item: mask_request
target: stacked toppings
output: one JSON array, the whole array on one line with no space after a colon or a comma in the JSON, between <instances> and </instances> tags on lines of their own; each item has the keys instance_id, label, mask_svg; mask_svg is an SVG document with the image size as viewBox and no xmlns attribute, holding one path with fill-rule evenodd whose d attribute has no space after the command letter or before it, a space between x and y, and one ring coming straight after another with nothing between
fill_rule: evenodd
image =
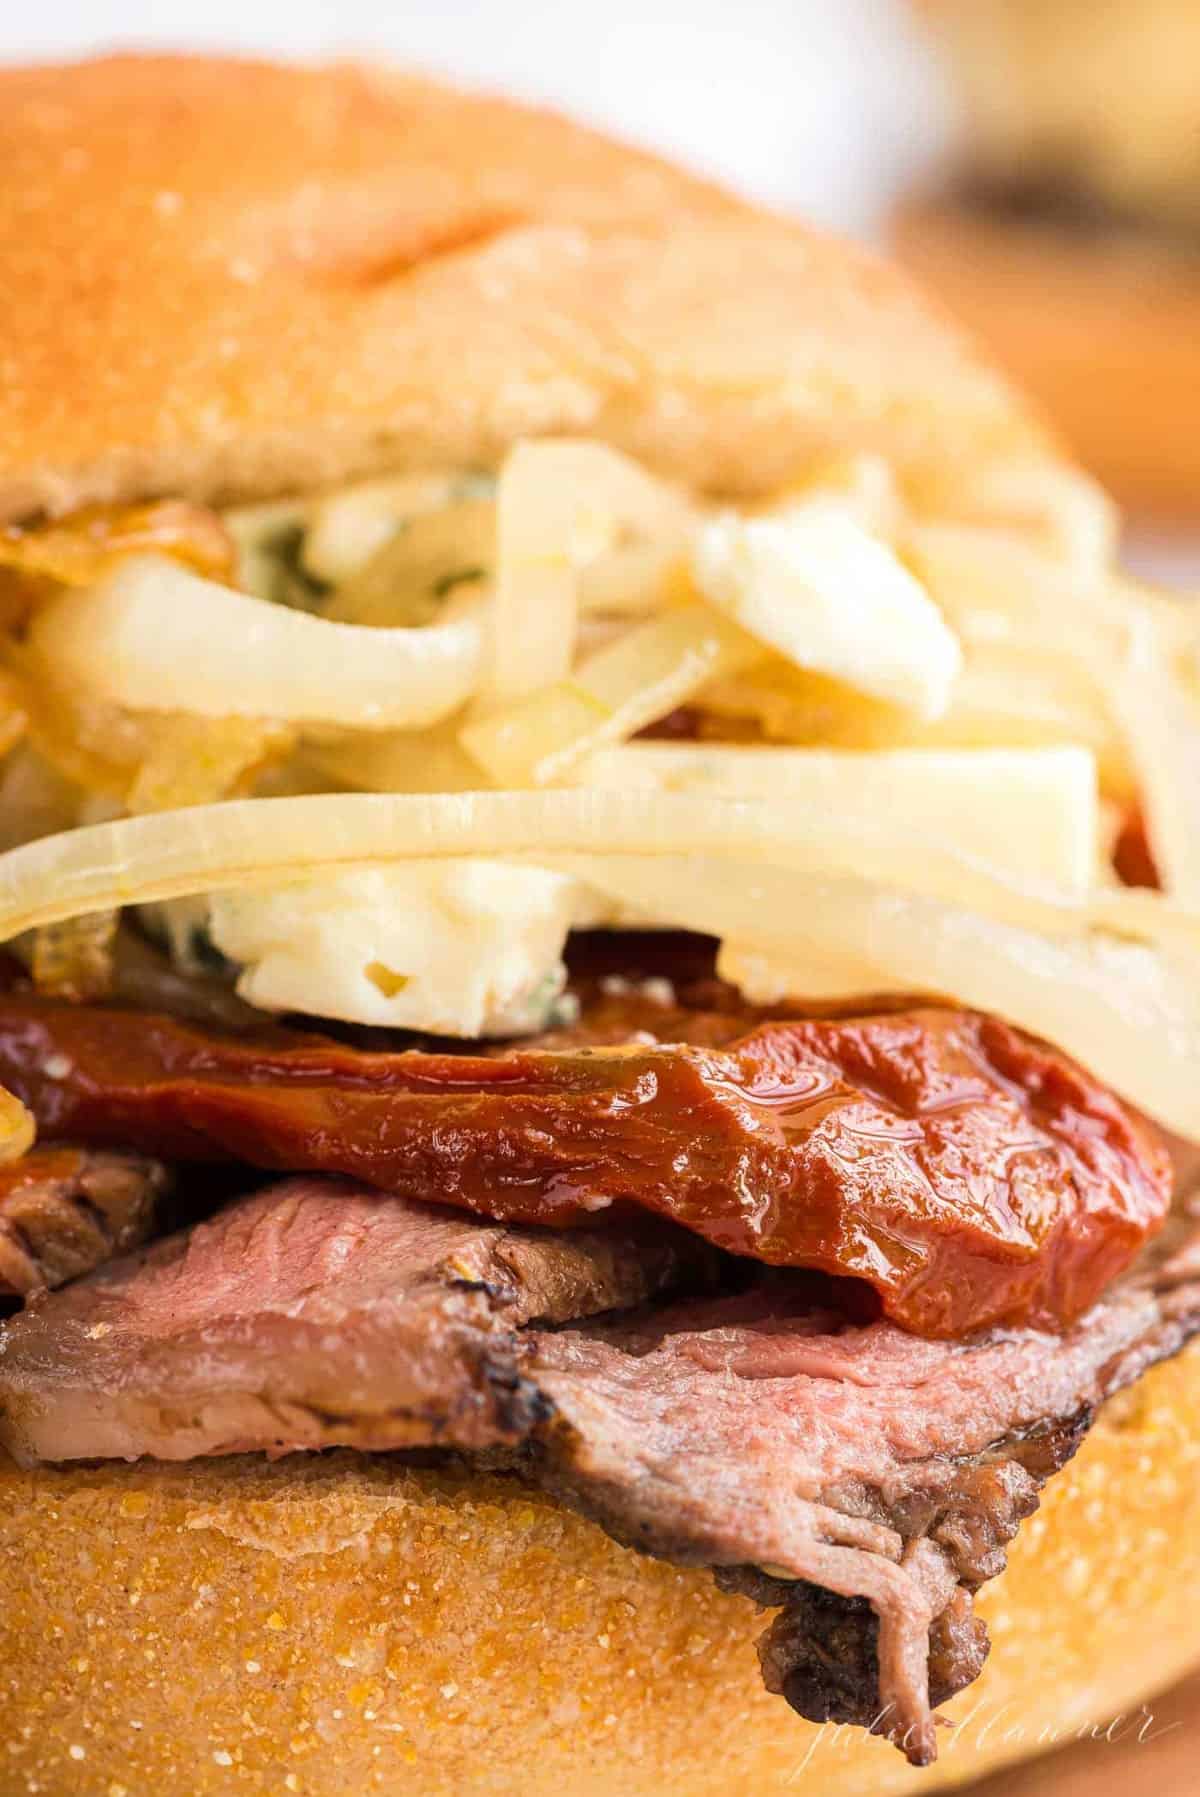
<instances>
[{"instance_id":1,"label":"stacked toppings","mask_svg":"<svg viewBox=\"0 0 1200 1797\"><path fill-rule=\"evenodd\" d=\"M0 1290L27 1306L0 1331L0 1440L22 1459L430 1446L505 1458L648 1551L720 1567L722 1580L779 1612L762 1644L766 1682L805 1714L879 1725L920 1764L934 1756L931 1705L975 1676L987 1646L970 1601L1096 1404L1200 1325L1193 1256L1138 1255L1167 1218L1172 1174L1158 1136L1122 1105L1200 1137L1200 637L1190 613L1113 577L1106 509L1061 469L993 467L936 492L902 491L873 459L824 464L751 514L696 501L597 443L521 443L493 475L436 472L226 515L168 502L0 532L0 938L13 946L0 1003ZM237 1201L145 1248L169 1166L185 1162ZM568 984L565 956L602 929L601 967ZM1156 885L1122 885L1134 834ZM267 1011L306 1013L326 1029L271 1027Z\"/></svg>"},{"instance_id":2,"label":"stacked toppings","mask_svg":"<svg viewBox=\"0 0 1200 1797\"><path fill-rule=\"evenodd\" d=\"M597 442L520 443L493 475L433 472L226 515L165 503L5 532L8 769L1 788L0 933L11 938L92 916L84 934L31 945L40 986L101 991L123 912L169 939L180 962L228 969L253 1006L468 1037L528 1033L552 1021L571 928L636 920L702 930L721 939L724 971L754 995L859 1001L879 991L932 991L1005 1017L1052 1041L1176 1130L1195 1129L1200 1007L1196 784L1187 770L1200 755L1196 625L1188 611L1112 576L1108 512L1087 487L1058 469L988 466L936 491L902 491L883 464L863 457L820 465L753 513L699 503ZM1116 881L1111 852L1136 806L1165 891L1131 893ZM672 715L686 720L672 741L631 742Z\"/></svg>"},{"instance_id":3,"label":"stacked toppings","mask_svg":"<svg viewBox=\"0 0 1200 1797\"><path fill-rule=\"evenodd\" d=\"M1200 1326L1200 1287L1174 1278L1168 1263L1120 1287L1062 1339L1024 1328L957 1343L923 1342L885 1322L852 1324L810 1276L778 1275L742 1294L698 1297L615 1320L584 1321L593 1313L713 1279L714 1263L670 1228L557 1233L471 1221L334 1181L287 1180L199 1226L39 1301L9 1328L0 1375L0 1438L21 1459L289 1451L340 1444L390 1449L432 1446L503 1457L638 1546L684 1563L712 1563L723 1582L778 1612L761 1646L765 1680L805 1716L853 1721L889 1734L916 1764L934 1757L932 1702L943 1701L978 1674L988 1643L971 1594L1004 1567L1004 1550L1047 1477L1073 1453L1093 1407Z\"/></svg>"},{"instance_id":4,"label":"stacked toppings","mask_svg":"<svg viewBox=\"0 0 1200 1797\"><path fill-rule=\"evenodd\" d=\"M1159 1143L1079 1069L995 1021L948 1009L894 1012L875 1018L747 1024L736 1012L719 1016L726 1047L632 1040L617 1046L511 1051L498 1055L370 1053L280 1031L266 1040L223 1040L163 1016L0 999L0 1074L56 1137L126 1144L175 1160L229 1157L262 1168L343 1174L412 1200L428 1199L502 1220L570 1228L616 1205L670 1219L732 1254L865 1280L892 1319L925 1335L954 1337L1002 1320L1065 1326L1087 1309L1164 1219L1171 1191L1171 1165ZM689 1019L673 1019L673 1035L689 1034ZM698 1033L712 1041L713 1025L701 1016Z\"/></svg>"}]
</instances>

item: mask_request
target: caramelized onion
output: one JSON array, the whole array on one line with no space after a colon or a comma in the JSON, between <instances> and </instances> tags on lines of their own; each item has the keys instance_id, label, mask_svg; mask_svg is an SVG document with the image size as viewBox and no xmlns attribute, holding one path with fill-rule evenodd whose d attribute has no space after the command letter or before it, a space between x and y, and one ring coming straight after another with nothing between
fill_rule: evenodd
<instances>
[{"instance_id":1,"label":"caramelized onion","mask_svg":"<svg viewBox=\"0 0 1200 1797\"><path fill-rule=\"evenodd\" d=\"M110 996L113 988L113 950L119 914L113 909L59 921L35 931L31 959L31 969L36 989L42 994L77 1002Z\"/></svg>"},{"instance_id":2,"label":"caramelized onion","mask_svg":"<svg viewBox=\"0 0 1200 1797\"><path fill-rule=\"evenodd\" d=\"M232 578L236 548L218 516L204 507L177 500L165 500L141 505L91 505L60 519L28 526L12 525L0 527L0 568L74 587L87 585L111 572L120 562L131 556L153 553L169 557L201 574L217 580Z\"/></svg>"},{"instance_id":3,"label":"caramelized onion","mask_svg":"<svg viewBox=\"0 0 1200 1797\"><path fill-rule=\"evenodd\" d=\"M16 1095L0 1085L0 1164L6 1164L20 1159L33 1145L36 1134L36 1125L33 1115Z\"/></svg>"},{"instance_id":4,"label":"caramelized onion","mask_svg":"<svg viewBox=\"0 0 1200 1797\"><path fill-rule=\"evenodd\" d=\"M895 820L825 814L794 802L579 790L418 795L347 794L241 801L96 825L22 846L0 857L0 940L33 926L111 906L259 885L341 868L450 856L481 856L565 868L648 918L747 943L786 967L800 949L814 966L860 982L853 990L933 989L991 1009L1060 1044L1177 1132L1200 1136L1200 919L1156 893L1114 889L1078 902L1017 884Z\"/></svg>"},{"instance_id":5,"label":"caramelized onion","mask_svg":"<svg viewBox=\"0 0 1200 1797\"><path fill-rule=\"evenodd\" d=\"M449 602L438 623L422 629L380 629L334 622L207 582L160 557L143 556L126 562L97 586L62 593L40 608L31 625L32 648L61 681L75 683L109 702L140 710L182 712L209 718L245 716L380 729L428 725L462 705L474 685L481 651L479 603Z\"/></svg>"}]
</instances>

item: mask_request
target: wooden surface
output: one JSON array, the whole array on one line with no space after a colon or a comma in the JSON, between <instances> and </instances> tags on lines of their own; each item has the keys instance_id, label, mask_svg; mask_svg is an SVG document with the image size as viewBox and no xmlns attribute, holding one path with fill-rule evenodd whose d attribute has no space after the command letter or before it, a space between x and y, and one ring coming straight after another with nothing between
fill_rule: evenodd
<instances>
[{"instance_id":1,"label":"wooden surface","mask_svg":"<svg viewBox=\"0 0 1200 1797\"><path fill-rule=\"evenodd\" d=\"M1089 1741L1071 1745L1015 1771L994 1776L965 1789L962 1797L1200 1797L1200 1672L1184 1684L1148 1704L1149 1720L1139 1714L1128 1719L1118 1739Z\"/></svg>"}]
</instances>

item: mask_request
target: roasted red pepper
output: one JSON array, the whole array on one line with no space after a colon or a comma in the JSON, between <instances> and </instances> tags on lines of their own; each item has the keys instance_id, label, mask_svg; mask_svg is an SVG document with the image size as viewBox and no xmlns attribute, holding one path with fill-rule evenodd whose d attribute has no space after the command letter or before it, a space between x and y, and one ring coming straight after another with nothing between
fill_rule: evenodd
<instances>
[{"instance_id":1,"label":"roasted red pepper","mask_svg":"<svg viewBox=\"0 0 1200 1797\"><path fill-rule=\"evenodd\" d=\"M1112 857L1113 867L1120 881L1127 886L1161 890L1162 882L1151 847L1144 814L1140 807L1135 806L1126 812L1113 847Z\"/></svg>"},{"instance_id":2,"label":"roasted red pepper","mask_svg":"<svg viewBox=\"0 0 1200 1797\"><path fill-rule=\"evenodd\" d=\"M1065 1325L1092 1303L1166 1216L1170 1167L1163 1146L1082 1070L992 1018L936 1007L854 1019L762 1023L721 1048L652 1044L496 1053L371 1053L279 1029L254 1039L217 1037L164 1016L0 997L0 1079L34 1111L43 1138L123 1145L174 1160L236 1159L260 1168L341 1173L402 1195L532 1224L575 1225L613 1204L632 1204L670 1218L740 1256L861 1278L874 1287L888 1316L919 1333L951 1337L1000 1320Z\"/></svg>"}]
</instances>

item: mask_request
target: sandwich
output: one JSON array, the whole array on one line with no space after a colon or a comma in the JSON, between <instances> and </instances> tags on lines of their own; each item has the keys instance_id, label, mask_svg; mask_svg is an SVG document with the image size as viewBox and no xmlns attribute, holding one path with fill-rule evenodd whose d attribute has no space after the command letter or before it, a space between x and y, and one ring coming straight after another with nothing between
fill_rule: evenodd
<instances>
[{"instance_id":1,"label":"sandwich","mask_svg":"<svg viewBox=\"0 0 1200 1797\"><path fill-rule=\"evenodd\" d=\"M1086 465L1129 507L1171 523L1193 519L1200 504L1200 467L1192 440L1187 399L1197 379L1200 95L1200 19L1186 0L1104 0L922 0L920 11L943 58L959 122L956 162L949 182L901 201L891 230L896 253L932 292L937 293L1042 406Z\"/></svg>"},{"instance_id":2,"label":"sandwich","mask_svg":"<svg viewBox=\"0 0 1200 1797\"><path fill-rule=\"evenodd\" d=\"M1112 509L1002 381L888 266L554 116L383 70L128 57L0 73L0 261L7 319L0 407L0 941L0 1553L0 1791L74 1793L718 1793L802 1784L826 1794L939 1789L1139 1705L1197 1656L1200 1576L1200 1239L1190 1202L1200 1128L1200 691L1195 618L1115 570Z\"/></svg>"}]
</instances>

